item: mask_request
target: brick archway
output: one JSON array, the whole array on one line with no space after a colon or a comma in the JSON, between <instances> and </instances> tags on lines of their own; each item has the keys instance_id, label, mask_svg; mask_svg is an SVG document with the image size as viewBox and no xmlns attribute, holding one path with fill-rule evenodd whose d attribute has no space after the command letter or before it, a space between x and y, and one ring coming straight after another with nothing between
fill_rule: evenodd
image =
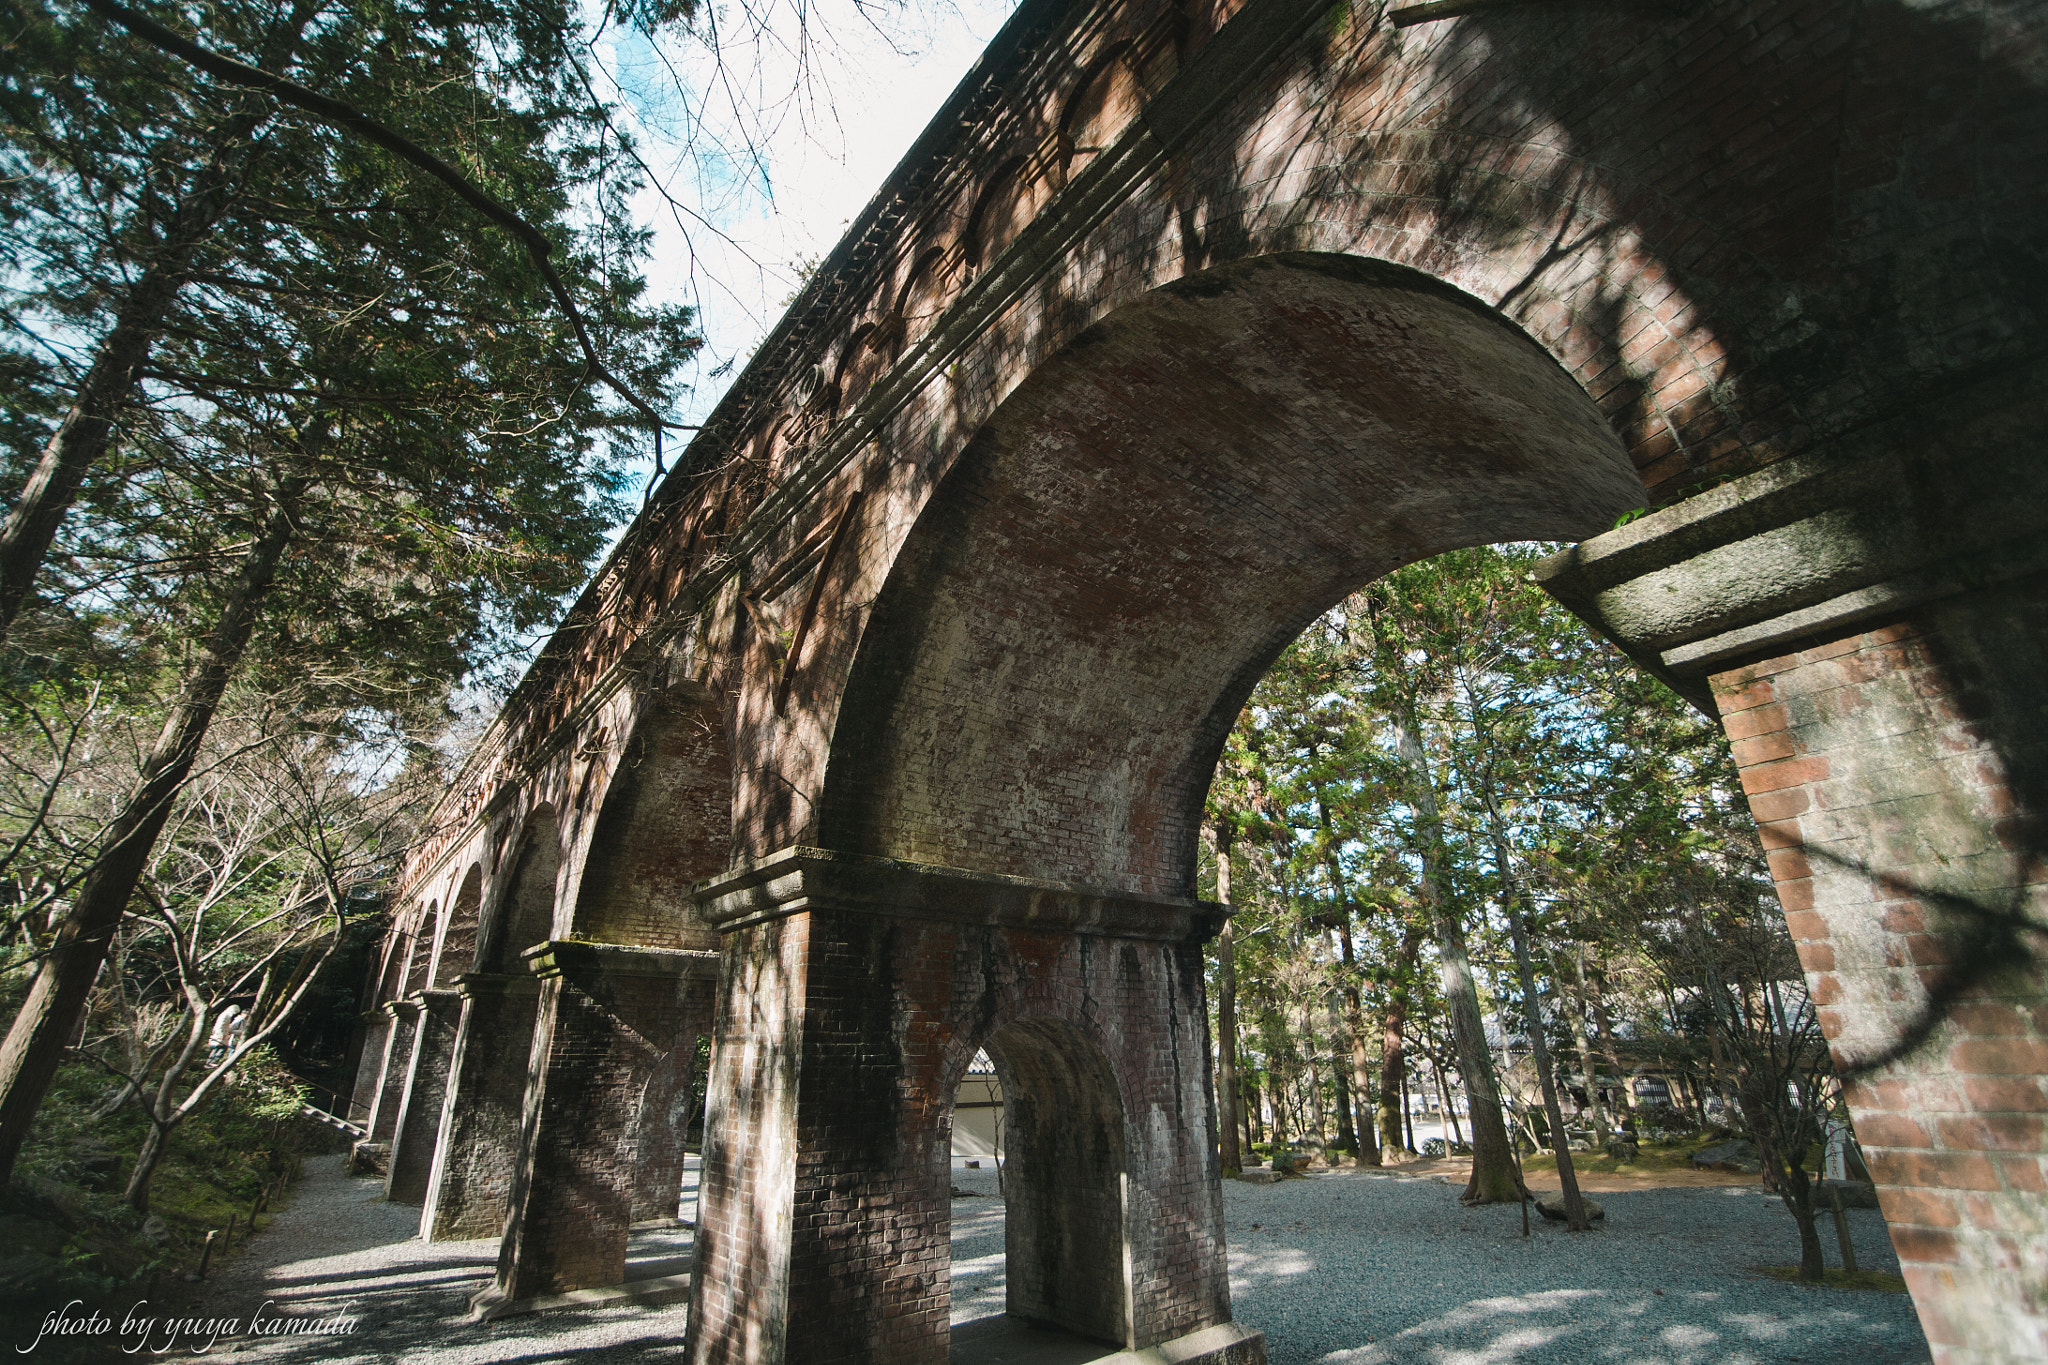
<instances>
[{"instance_id":1,"label":"brick archway","mask_svg":"<svg viewBox=\"0 0 2048 1365\"><path fill-rule=\"evenodd\" d=\"M817 843L837 850L1155 894L1192 891L1197 813L1225 735L1258 675L1317 614L1380 573L1448 549L1508 539L1580 540L1643 502L1643 488L1608 421L1558 362L1495 310L1420 272L1355 257L1292 252L1234 262L1172 283L1114 312L1034 371L972 440L905 539L854 660L827 770Z\"/></svg>"},{"instance_id":2,"label":"brick archway","mask_svg":"<svg viewBox=\"0 0 2048 1365\"><path fill-rule=\"evenodd\" d=\"M1586 540L1547 571L1546 586L1646 668L1725 720L1837 1058L1876 1067L1850 1094L1923 1323L1943 1360L2002 1363L2048 1350L2048 1312L2018 1272L2048 1229L2042 736L2048 327L2039 308L2048 24L2040 5L1817 0L1679 7L1491 4L1412 26L1314 0L1029 0L801 294L574 608L431 821L397 903L447 902L470 861L505 876L517 812L560 811L563 898L605 863L607 795L649 699L683 681L714 697L732 746L731 868L695 895L723 955L692 1352L699 1361L937 1360L931 1258L890 1274L889 1228L936 1213L904 1163L933 1126L930 1058L988 1028L992 962L1055 992L1126 988L1092 973L1130 948L1141 980L1104 1047L1206 1074L1182 979L1216 913L1191 901L1190 817L1218 740L1266 659L1325 602L1405 558L1510 535ZM1208 1213L1207 1091L1164 1084L1126 1095L1134 1131L1174 1135L1128 1172L1175 1242L1134 1251L1133 1333L1145 1342L1229 1330ZM394 925L362 1094L394 1097L404 1084L413 923ZM1238 328L1200 325L1259 299L1297 320L1248 350ZM1389 346L1414 372L1321 364ZM804 1288L829 1268L866 1289L843 1302ZM1415 444L1390 441L1405 398L1424 411ZM1257 1347L1242 1336L1199 1349L1244 1361ZM1656 511L1604 531L1646 491ZM1146 1182L1178 1162L1186 1187Z\"/></svg>"},{"instance_id":3,"label":"brick archway","mask_svg":"<svg viewBox=\"0 0 2048 1365\"><path fill-rule=\"evenodd\" d=\"M1109 1055L1084 1029L1063 1018L1040 1016L1014 1020L993 1030L982 1043L995 1066L1005 1099L1006 1314L1027 1322L1053 1325L1087 1339L1122 1345L1131 1344L1132 1290L1127 1252L1131 1239L1125 1184L1129 1163L1125 1104Z\"/></svg>"}]
</instances>

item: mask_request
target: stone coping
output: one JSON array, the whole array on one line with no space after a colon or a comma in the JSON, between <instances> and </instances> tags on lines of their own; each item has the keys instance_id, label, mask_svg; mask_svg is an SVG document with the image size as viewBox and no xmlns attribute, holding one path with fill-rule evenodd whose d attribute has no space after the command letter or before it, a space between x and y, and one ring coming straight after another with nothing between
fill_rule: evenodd
<instances>
[{"instance_id":1,"label":"stone coping","mask_svg":"<svg viewBox=\"0 0 2048 1365\"><path fill-rule=\"evenodd\" d=\"M2048 570L2048 471L2010 409L2040 405L1993 403L1994 393L1972 411L1953 399L1943 412L1954 419L1931 431L1866 433L1822 452L1788 459L1642 517L1545 559L1533 573L1543 587L1637 662L1712 715L1709 675L1839 637L1843 631L1955 595Z\"/></svg>"},{"instance_id":2,"label":"stone coping","mask_svg":"<svg viewBox=\"0 0 2048 1365\"><path fill-rule=\"evenodd\" d=\"M844 911L1022 929L1162 941L1203 941L1214 935L1231 912L1229 906L1195 899L1135 894L1000 874L798 846L740 865L722 877L698 884L692 895L708 923L725 932L781 917L813 911Z\"/></svg>"},{"instance_id":3,"label":"stone coping","mask_svg":"<svg viewBox=\"0 0 2048 1365\"><path fill-rule=\"evenodd\" d=\"M618 977L639 976L687 977L716 976L720 954L713 952L612 944L585 940L547 940L524 950L520 954L535 978L544 979L562 975Z\"/></svg>"}]
</instances>

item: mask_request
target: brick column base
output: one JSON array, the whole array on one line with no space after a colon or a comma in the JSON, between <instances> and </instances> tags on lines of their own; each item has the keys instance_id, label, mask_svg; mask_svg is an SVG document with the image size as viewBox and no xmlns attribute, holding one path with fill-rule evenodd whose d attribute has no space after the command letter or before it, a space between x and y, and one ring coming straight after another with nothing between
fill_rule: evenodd
<instances>
[{"instance_id":1,"label":"brick column base","mask_svg":"<svg viewBox=\"0 0 2048 1365\"><path fill-rule=\"evenodd\" d=\"M656 1181L672 1217L681 1182L681 1143L654 1147L668 1156L642 1171L639 1124L667 1122L668 1105L652 1116L641 1113L652 1080L658 1093L672 1087L674 1059L681 1052L685 1093L696 1034L687 1025L701 1021L716 956L708 953L553 940L525 953L541 987L520 1153L495 1284L472 1307L481 1316L495 1316L503 1304L570 1290L622 1283L637 1186Z\"/></svg>"},{"instance_id":2,"label":"brick column base","mask_svg":"<svg viewBox=\"0 0 2048 1365\"><path fill-rule=\"evenodd\" d=\"M1231 1326L1200 946L1221 921L1221 907L1168 898L1132 896L795 848L700 891L706 918L727 932L700 1202L697 1275L685 1351L693 1365L942 1365L950 1354L950 1141L953 1094L978 1049L989 1047L1018 1123L1007 1177L1010 1313L1128 1348L1193 1343L1170 1359L1264 1362L1263 1337Z\"/></svg>"},{"instance_id":3,"label":"brick column base","mask_svg":"<svg viewBox=\"0 0 2048 1365\"><path fill-rule=\"evenodd\" d=\"M421 1234L427 1241L463 1240L501 1235L505 1226L518 1148L539 986L529 974L466 974L458 978L462 1007L422 1218Z\"/></svg>"}]
</instances>

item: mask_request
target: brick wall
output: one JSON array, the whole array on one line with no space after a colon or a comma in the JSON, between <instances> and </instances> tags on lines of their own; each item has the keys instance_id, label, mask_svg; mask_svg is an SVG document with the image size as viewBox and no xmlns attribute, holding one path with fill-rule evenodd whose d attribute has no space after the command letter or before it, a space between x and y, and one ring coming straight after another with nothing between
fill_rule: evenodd
<instances>
[{"instance_id":1,"label":"brick wall","mask_svg":"<svg viewBox=\"0 0 2048 1365\"><path fill-rule=\"evenodd\" d=\"M999 1057L1017 1129L1009 1168L1011 1292L1015 1311L1132 1345L1151 1346L1230 1319L1208 1076L1200 945L1183 939L1130 938L882 913L815 910L732 932L725 1003L747 1027L733 1030L722 1016L713 1075L714 1135L707 1138L692 1361L941 1362L947 1358L950 1289L949 1111L960 1078L978 1048ZM973 920L950 889L934 898ZM784 1028L796 1033L785 1052L771 1045ZM788 1228L786 1250L760 1230Z\"/></svg>"},{"instance_id":2,"label":"brick wall","mask_svg":"<svg viewBox=\"0 0 2048 1365\"><path fill-rule=\"evenodd\" d=\"M708 955L556 942L531 955L542 981L520 1147L497 1279L498 1293L508 1300L622 1282L638 1182L664 1182L671 1211L680 1187L680 1165L672 1160L663 1169L642 1170L639 1125L647 1118L640 1107L660 1063L688 1044L703 1016L701 981L713 965Z\"/></svg>"},{"instance_id":3,"label":"brick wall","mask_svg":"<svg viewBox=\"0 0 2048 1365\"><path fill-rule=\"evenodd\" d=\"M1785 909L1839 1066L1865 1068L1848 1097L1922 1322L1940 1360L2021 1361L2048 1357L2048 1281L2040 1273L2048 1223L2048 821L2048 715L2040 680L2048 674L2048 595L2035 583L1952 602L1715 677L1714 686Z\"/></svg>"},{"instance_id":4,"label":"brick wall","mask_svg":"<svg viewBox=\"0 0 2048 1365\"><path fill-rule=\"evenodd\" d=\"M429 1184L439 1135L461 1011L461 998L455 991L435 990L422 993L405 1093L395 1129L384 1191L389 1203L423 1204Z\"/></svg>"},{"instance_id":5,"label":"brick wall","mask_svg":"<svg viewBox=\"0 0 2048 1365\"><path fill-rule=\"evenodd\" d=\"M394 1001L383 1004L383 1011L391 1021L386 1030L384 1053L377 1096L367 1127L367 1141L387 1144L393 1140L404 1101L419 1011L417 1005L410 1002Z\"/></svg>"},{"instance_id":6,"label":"brick wall","mask_svg":"<svg viewBox=\"0 0 2048 1365\"><path fill-rule=\"evenodd\" d=\"M422 1235L429 1240L458 1240L499 1235L504 1229L511 1192L537 1006L538 984L531 978L471 974L462 980L463 1005L422 1220Z\"/></svg>"}]
</instances>

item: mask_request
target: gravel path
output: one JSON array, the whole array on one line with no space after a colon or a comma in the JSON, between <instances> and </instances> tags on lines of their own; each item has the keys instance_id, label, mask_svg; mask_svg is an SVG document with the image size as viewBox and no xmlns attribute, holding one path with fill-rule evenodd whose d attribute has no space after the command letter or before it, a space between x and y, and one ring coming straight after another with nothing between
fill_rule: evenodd
<instances>
[{"instance_id":1,"label":"gravel path","mask_svg":"<svg viewBox=\"0 0 2048 1365\"><path fill-rule=\"evenodd\" d=\"M1265 1187L1226 1183L1225 1204L1236 1318L1267 1332L1270 1365L1500 1365L1542 1362L1610 1362L1614 1365L1749 1365L1753 1362L1837 1362L1872 1365L1928 1361L1928 1352L1906 1295L1802 1288L1756 1276L1748 1267L1796 1260L1796 1231L1780 1204L1748 1189L1675 1189L1603 1195L1609 1227L1576 1237L1540 1221L1524 1242L1518 1208L1459 1209L1452 1186L1375 1172L1339 1171ZM468 1298L492 1272L495 1240L428 1245L414 1238L418 1210L381 1202L378 1181L345 1177L336 1158L311 1161L293 1204L206 1288L206 1311L242 1317L244 1331L214 1349L279 1362L604 1362L677 1357L682 1307L558 1311L474 1327L462 1319ZM978 1194L954 1201L954 1322L968 1322L1002 1312L1003 1214L993 1169L954 1172L955 1184ZM343 1312L356 1324L347 1336L249 1336L246 1318L266 1301L265 1317L318 1321ZM633 1266L668 1271L687 1247L686 1232L635 1233ZM1896 1262L1877 1214L1851 1213L1860 1263L1896 1272Z\"/></svg>"},{"instance_id":2,"label":"gravel path","mask_svg":"<svg viewBox=\"0 0 2048 1365\"><path fill-rule=\"evenodd\" d=\"M306 1161L306 1176L289 1207L207 1287L205 1312L240 1317L243 1331L214 1350L265 1361L420 1362L424 1365L467 1365L471 1362L615 1362L679 1357L684 1308L612 1308L525 1316L479 1326L466 1322L467 1301L494 1273L499 1239L427 1244L416 1239L420 1208L384 1203L379 1180L345 1176L340 1156ZM672 1273L688 1246L688 1232L667 1230L634 1233L627 1273ZM353 1330L343 1335L292 1335L248 1330L252 1314L304 1323L353 1320Z\"/></svg>"}]
</instances>

